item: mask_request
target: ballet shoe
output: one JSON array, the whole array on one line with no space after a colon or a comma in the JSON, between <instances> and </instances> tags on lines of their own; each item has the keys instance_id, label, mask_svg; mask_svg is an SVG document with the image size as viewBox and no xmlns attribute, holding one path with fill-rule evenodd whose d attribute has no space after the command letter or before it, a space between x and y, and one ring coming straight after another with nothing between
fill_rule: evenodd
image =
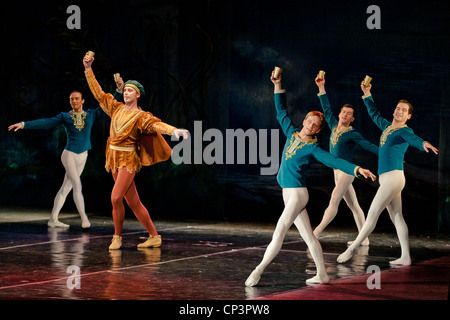
<instances>
[{"instance_id":1,"label":"ballet shoe","mask_svg":"<svg viewBox=\"0 0 450 320\"><path fill-rule=\"evenodd\" d=\"M317 275L311 278L306 280L306 284L308 285L319 284L328 284L329 282L329 278L328 276L324 276L320 277Z\"/></svg>"},{"instance_id":2,"label":"ballet shoe","mask_svg":"<svg viewBox=\"0 0 450 320\"><path fill-rule=\"evenodd\" d=\"M262 271L261 273L259 270L255 269L250 275L247 279L245 283L245 286L248 287L252 287L257 285L260 279Z\"/></svg>"},{"instance_id":3,"label":"ballet shoe","mask_svg":"<svg viewBox=\"0 0 450 320\"><path fill-rule=\"evenodd\" d=\"M91 224L89 220L87 218L86 220L82 220L82 228L85 229L90 228L91 226Z\"/></svg>"},{"instance_id":4,"label":"ballet shoe","mask_svg":"<svg viewBox=\"0 0 450 320\"><path fill-rule=\"evenodd\" d=\"M111 245L109 247L110 250L117 250L121 248L122 242L122 237L117 235L114 235L112 239Z\"/></svg>"},{"instance_id":5,"label":"ballet shoe","mask_svg":"<svg viewBox=\"0 0 450 320\"><path fill-rule=\"evenodd\" d=\"M153 236L149 235L148 239L144 242L140 244L138 244L137 248L149 248L151 247L156 248L161 246L162 242L162 240L161 235Z\"/></svg>"},{"instance_id":6,"label":"ballet shoe","mask_svg":"<svg viewBox=\"0 0 450 320\"><path fill-rule=\"evenodd\" d=\"M65 224L63 223L58 220L49 220L47 224L49 228L50 227L53 228L57 227L64 228L68 228L71 226L67 224Z\"/></svg>"}]
</instances>

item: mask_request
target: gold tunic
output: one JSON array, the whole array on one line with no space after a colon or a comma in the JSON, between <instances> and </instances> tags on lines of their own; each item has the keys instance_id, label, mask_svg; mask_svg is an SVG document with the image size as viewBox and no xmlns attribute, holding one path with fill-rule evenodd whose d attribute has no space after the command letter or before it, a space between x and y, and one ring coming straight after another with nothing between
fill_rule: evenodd
<instances>
[{"instance_id":1,"label":"gold tunic","mask_svg":"<svg viewBox=\"0 0 450 320\"><path fill-rule=\"evenodd\" d=\"M165 123L150 113L140 109L131 111L126 108L125 104L114 99L113 95L103 92L94 75L92 69L85 73L91 91L103 110L111 119L110 134L106 149L106 163L105 168L109 173L110 169L120 171L124 166L131 174L134 169L137 173L143 166L153 165L154 163L167 160L173 152L161 134L171 135L176 128Z\"/></svg>"}]
</instances>

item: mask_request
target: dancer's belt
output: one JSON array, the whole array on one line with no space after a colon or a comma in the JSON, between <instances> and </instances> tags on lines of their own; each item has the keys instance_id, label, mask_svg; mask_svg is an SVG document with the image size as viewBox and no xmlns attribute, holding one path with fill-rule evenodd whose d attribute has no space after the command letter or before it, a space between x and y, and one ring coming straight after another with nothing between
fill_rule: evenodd
<instances>
[{"instance_id":1,"label":"dancer's belt","mask_svg":"<svg viewBox=\"0 0 450 320\"><path fill-rule=\"evenodd\" d=\"M115 146L110 144L109 147L109 148L113 150L124 151L134 152L136 149L133 147L125 147Z\"/></svg>"}]
</instances>

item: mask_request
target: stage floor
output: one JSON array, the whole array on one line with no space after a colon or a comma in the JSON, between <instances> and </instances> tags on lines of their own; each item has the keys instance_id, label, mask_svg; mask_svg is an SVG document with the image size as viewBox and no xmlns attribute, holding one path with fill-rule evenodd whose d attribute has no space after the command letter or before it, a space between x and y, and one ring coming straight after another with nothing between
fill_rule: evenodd
<instances>
[{"instance_id":1,"label":"stage floor","mask_svg":"<svg viewBox=\"0 0 450 320\"><path fill-rule=\"evenodd\" d=\"M370 247L360 247L356 256L346 264L337 264L336 257L345 250L347 241L356 238L355 230L336 229L330 226L320 239L323 248L326 267L331 280L329 285L306 286L305 280L315 275L315 266L305 244L294 228L289 231L281 251L264 273L257 287L245 288L244 282L253 269L261 260L265 249L270 241L275 224L168 221L154 220L155 224L163 239L161 248L139 249L135 246L144 240L147 234L138 221L128 214L124 226L122 250L108 251L114 228L111 218L103 216L90 216L91 228L83 231L77 214L61 214L60 220L71 225L70 229L48 228L46 224L50 212L20 208L2 208L0 212L0 299L91 300L199 300L304 299L328 300L339 299L392 299L447 300L450 274L450 245L448 235L410 235L410 241L413 266L390 269L388 261L398 257L400 250L395 233L372 233ZM368 278L375 275L366 273L370 265L381 269L380 289L370 289L367 284Z\"/></svg>"}]
</instances>

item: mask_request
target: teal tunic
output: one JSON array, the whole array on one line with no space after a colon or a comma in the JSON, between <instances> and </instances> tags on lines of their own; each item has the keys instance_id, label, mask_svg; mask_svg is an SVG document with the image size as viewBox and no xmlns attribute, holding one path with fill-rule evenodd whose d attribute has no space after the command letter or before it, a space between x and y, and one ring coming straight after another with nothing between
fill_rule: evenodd
<instances>
[{"instance_id":1,"label":"teal tunic","mask_svg":"<svg viewBox=\"0 0 450 320\"><path fill-rule=\"evenodd\" d=\"M362 98L367 108L369 115L377 126L383 131L380 141L379 147L378 168L378 174L381 175L383 173L394 170L404 170L404 156L409 145L410 145L424 151L423 145L424 141L423 139L414 134L413 130L406 125L399 127L392 127L390 122L380 115L380 114L376 107L372 96Z\"/></svg>"},{"instance_id":2,"label":"teal tunic","mask_svg":"<svg viewBox=\"0 0 450 320\"><path fill-rule=\"evenodd\" d=\"M378 147L364 138L363 136L352 127L342 131L338 131L337 129L339 121L333 114L331 110L331 106L328 98L326 94L319 94L319 99L328 125L332 132L330 139L329 152L336 157L344 159L350 162L353 161L353 158L356 145L360 146L364 150L368 151L378 156Z\"/></svg>"},{"instance_id":3,"label":"teal tunic","mask_svg":"<svg viewBox=\"0 0 450 320\"><path fill-rule=\"evenodd\" d=\"M314 159L321 162L327 166L332 168L339 169L350 175L354 175L357 166L343 159L337 158L324 150L319 146L316 139L301 139L297 136L301 129L295 128L287 114L286 105L286 97L285 93L276 93L274 96L277 115L277 119L283 131L287 138L283 151L280 167L277 176L277 181L282 188L291 188L306 187L306 179L307 169L309 165Z\"/></svg>"},{"instance_id":4,"label":"teal tunic","mask_svg":"<svg viewBox=\"0 0 450 320\"><path fill-rule=\"evenodd\" d=\"M65 148L67 150L79 154L91 149L91 142L90 138L92 126L94 122L103 112L100 107L95 109L89 109L84 111L80 114L75 114L71 112L63 112L53 117L24 122L24 129L49 129L61 124L64 126L67 137L67 142Z\"/></svg>"},{"instance_id":5,"label":"teal tunic","mask_svg":"<svg viewBox=\"0 0 450 320\"><path fill-rule=\"evenodd\" d=\"M67 150L79 154L91 149L91 140L90 140L92 125L97 118L103 115L103 111L99 106L98 108L85 110L80 114L75 114L72 112L63 112L54 117L24 122L24 126L23 129L49 129L61 124L64 126L67 138L67 142L65 148ZM118 100L122 97L122 93L115 91L114 94L115 99Z\"/></svg>"}]
</instances>

